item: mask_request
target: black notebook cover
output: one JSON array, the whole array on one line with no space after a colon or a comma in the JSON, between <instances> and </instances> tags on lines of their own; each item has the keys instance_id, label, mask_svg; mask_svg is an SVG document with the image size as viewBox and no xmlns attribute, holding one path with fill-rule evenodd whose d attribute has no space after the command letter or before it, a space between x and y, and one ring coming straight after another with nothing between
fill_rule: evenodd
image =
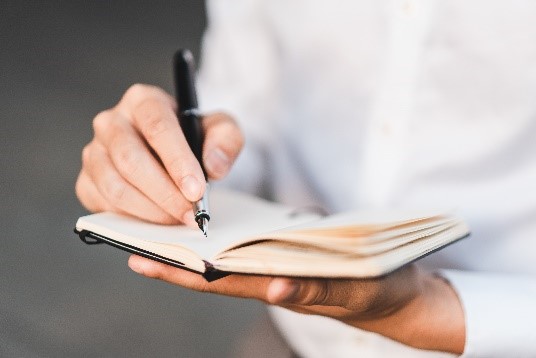
<instances>
[{"instance_id":1,"label":"black notebook cover","mask_svg":"<svg viewBox=\"0 0 536 358\"><path fill-rule=\"evenodd\" d=\"M230 273L216 269L210 262L204 260L205 266L205 272L203 273L193 270L185 266L182 262L170 259L160 255L123 243L95 233L85 230L80 230L74 229L74 231L84 243L89 245L102 244L104 243L120 249L124 251L144 257L169 265L202 275L208 282L211 282L230 274Z\"/></svg>"}]
</instances>

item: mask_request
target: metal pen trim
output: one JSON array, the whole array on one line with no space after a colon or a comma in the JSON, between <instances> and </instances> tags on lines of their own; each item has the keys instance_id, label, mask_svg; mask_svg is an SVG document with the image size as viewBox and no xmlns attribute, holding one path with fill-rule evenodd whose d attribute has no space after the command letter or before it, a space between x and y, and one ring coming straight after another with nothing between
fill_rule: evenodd
<instances>
[{"instance_id":1,"label":"metal pen trim","mask_svg":"<svg viewBox=\"0 0 536 358\"><path fill-rule=\"evenodd\" d=\"M208 222L210 221L209 202L209 193L210 187L208 182L206 186L205 192L201 199L193 204L193 208L195 215L195 220L198 226L205 236L207 236L208 228Z\"/></svg>"}]
</instances>

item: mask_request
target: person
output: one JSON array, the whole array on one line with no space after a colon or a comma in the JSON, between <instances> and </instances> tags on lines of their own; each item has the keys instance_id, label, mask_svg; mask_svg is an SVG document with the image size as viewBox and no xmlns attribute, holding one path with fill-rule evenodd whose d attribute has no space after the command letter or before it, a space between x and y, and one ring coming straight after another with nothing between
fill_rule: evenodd
<instances>
[{"instance_id":1,"label":"person","mask_svg":"<svg viewBox=\"0 0 536 358\"><path fill-rule=\"evenodd\" d=\"M316 1L208 0L208 21L198 82L206 135L203 161L211 180L226 178L224 184L292 205L321 205L331 212L356 209L426 206L457 207L472 229L472 237L388 276L373 280L330 280L232 275L209 284L195 274L135 256L129 258L129 267L141 274L195 290L257 299L273 305L272 316L294 352L303 357L402 356L527 357L536 357L536 240L536 117L536 25L536 3L525 1L478 0L467 2L442 2L426 0L360 1ZM137 84L128 89L118 104L94 118L95 138L83 149L83 162L76 188L79 199L91 211L113 210L158 223L183 223L194 226L190 202L199 198L205 189L201 169L187 146L175 116L178 104L160 88Z\"/></svg>"}]
</instances>

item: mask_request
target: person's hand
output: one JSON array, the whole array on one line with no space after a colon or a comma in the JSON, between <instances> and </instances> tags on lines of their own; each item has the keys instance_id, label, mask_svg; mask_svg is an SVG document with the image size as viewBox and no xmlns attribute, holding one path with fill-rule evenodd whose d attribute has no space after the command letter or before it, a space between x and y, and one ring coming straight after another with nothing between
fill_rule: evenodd
<instances>
[{"instance_id":1,"label":"person's hand","mask_svg":"<svg viewBox=\"0 0 536 358\"><path fill-rule=\"evenodd\" d=\"M380 334L416 348L449 352L461 354L464 348L465 336L464 314L457 296L449 284L441 278L421 271L411 265L394 272L384 277L372 280L329 279L301 279L233 274L210 283L200 275L134 255L129 260L130 268L141 275L162 280L194 290L236 297L257 299L269 304L281 306L300 313L320 315L334 318L352 326Z\"/></svg>"},{"instance_id":2,"label":"person's hand","mask_svg":"<svg viewBox=\"0 0 536 358\"><path fill-rule=\"evenodd\" d=\"M128 89L118 104L114 108L98 113L93 122L94 138L82 151L82 167L76 185L76 193L82 204L91 212L112 211L128 214L148 221L165 224L184 223L195 226L191 203L201 198L205 188L205 182L201 167L189 147L180 128L176 114L177 105L172 97L157 87L137 84ZM203 155L204 166L210 179L219 179L226 175L243 146L243 137L235 122L226 114L214 114L203 117L205 136Z\"/></svg>"}]
</instances>

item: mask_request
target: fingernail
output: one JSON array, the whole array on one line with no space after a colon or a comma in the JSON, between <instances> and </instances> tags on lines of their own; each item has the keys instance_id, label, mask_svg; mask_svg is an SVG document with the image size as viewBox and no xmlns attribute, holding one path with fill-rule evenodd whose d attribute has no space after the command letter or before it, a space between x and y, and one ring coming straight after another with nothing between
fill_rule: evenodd
<instances>
[{"instance_id":1,"label":"fingernail","mask_svg":"<svg viewBox=\"0 0 536 358\"><path fill-rule=\"evenodd\" d=\"M184 177L181 182L181 190L188 200L193 201L199 199L200 196L201 186L200 182L193 176L191 175L187 175L189 176Z\"/></svg>"},{"instance_id":2,"label":"fingernail","mask_svg":"<svg viewBox=\"0 0 536 358\"><path fill-rule=\"evenodd\" d=\"M230 159L225 152L218 148L214 148L206 155L205 160L205 164L210 172L220 175L225 175L229 171L231 163Z\"/></svg>"},{"instance_id":3,"label":"fingernail","mask_svg":"<svg viewBox=\"0 0 536 358\"><path fill-rule=\"evenodd\" d=\"M274 279L268 288L267 297L270 303L277 304L291 303L294 302L298 294L300 288L299 284L295 281L286 279Z\"/></svg>"}]
</instances>

